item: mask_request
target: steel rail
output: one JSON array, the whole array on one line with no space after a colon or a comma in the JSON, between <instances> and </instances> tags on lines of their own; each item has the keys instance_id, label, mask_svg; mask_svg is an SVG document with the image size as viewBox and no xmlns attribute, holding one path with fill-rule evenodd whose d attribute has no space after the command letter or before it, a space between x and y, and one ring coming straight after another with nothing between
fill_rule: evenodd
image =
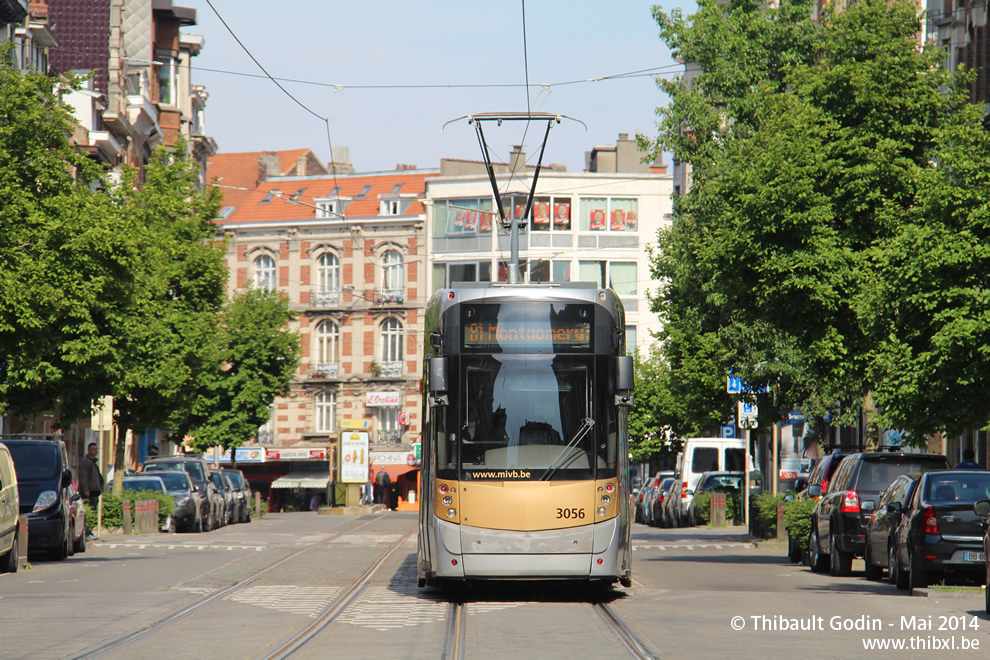
<instances>
[{"instance_id":1,"label":"steel rail","mask_svg":"<svg viewBox=\"0 0 990 660\"><path fill-rule=\"evenodd\" d=\"M326 544L343 535L365 527L377 519L372 519L361 524L336 533L322 540L305 547L258 571L241 581L203 598L192 604L169 614L161 619L142 628L120 636L95 648L74 656L72 660L93 660L103 657L159 632L171 624L210 606L232 594L245 588L266 575L296 558Z\"/></svg>"},{"instance_id":2,"label":"steel rail","mask_svg":"<svg viewBox=\"0 0 990 660\"><path fill-rule=\"evenodd\" d=\"M449 602L447 626L442 654L443 660L462 660L464 656L464 642L467 616L464 603L460 601Z\"/></svg>"},{"instance_id":3,"label":"steel rail","mask_svg":"<svg viewBox=\"0 0 990 660\"><path fill-rule=\"evenodd\" d=\"M592 606L612 632L619 638L633 657L643 660L656 660L658 656L650 652L647 646L622 620L605 602L592 602Z\"/></svg>"},{"instance_id":4,"label":"steel rail","mask_svg":"<svg viewBox=\"0 0 990 660\"><path fill-rule=\"evenodd\" d=\"M413 529L397 541L386 551L380 557L371 567L340 596L327 606L314 622L299 632L265 657L270 660L274 658L286 658L309 642L350 606L353 601L368 587L371 580L395 551L404 544L417 529Z\"/></svg>"}]
</instances>

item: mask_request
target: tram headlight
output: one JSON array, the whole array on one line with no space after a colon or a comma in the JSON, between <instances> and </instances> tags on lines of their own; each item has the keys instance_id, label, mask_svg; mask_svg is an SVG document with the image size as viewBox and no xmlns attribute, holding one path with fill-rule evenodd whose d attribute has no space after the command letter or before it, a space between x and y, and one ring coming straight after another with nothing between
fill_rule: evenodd
<instances>
[{"instance_id":1,"label":"tram headlight","mask_svg":"<svg viewBox=\"0 0 990 660\"><path fill-rule=\"evenodd\" d=\"M450 506L453 502L452 497L448 496L443 497L442 502L444 506Z\"/></svg>"},{"instance_id":2,"label":"tram headlight","mask_svg":"<svg viewBox=\"0 0 990 660\"><path fill-rule=\"evenodd\" d=\"M603 517L607 515L607 511L605 507L600 507L597 512L600 517Z\"/></svg>"},{"instance_id":3,"label":"tram headlight","mask_svg":"<svg viewBox=\"0 0 990 660\"><path fill-rule=\"evenodd\" d=\"M449 508L447 511L447 517L451 519L455 518L457 514L456 515L456 510L453 508Z\"/></svg>"},{"instance_id":4,"label":"tram headlight","mask_svg":"<svg viewBox=\"0 0 990 660\"><path fill-rule=\"evenodd\" d=\"M611 499L608 495L604 495L601 499L601 503L604 505L607 505L611 503Z\"/></svg>"}]
</instances>

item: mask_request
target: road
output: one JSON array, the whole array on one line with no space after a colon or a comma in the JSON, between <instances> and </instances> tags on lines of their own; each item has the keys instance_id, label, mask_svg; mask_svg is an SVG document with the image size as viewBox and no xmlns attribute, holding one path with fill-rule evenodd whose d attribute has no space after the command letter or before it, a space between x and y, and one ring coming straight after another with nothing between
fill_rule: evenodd
<instances>
[{"instance_id":1,"label":"road","mask_svg":"<svg viewBox=\"0 0 990 660\"><path fill-rule=\"evenodd\" d=\"M754 543L737 529L660 530L634 525L634 583L631 589L618 588L598 604L584 592L554 584L482 587L471 590L460 604L438 591L417 589L415 571L415 514L392 512L358 517L305 513L275 514L206 534L108 537L63 562L37 562L32 569L0 576L0 636L3 658L212 658L325 657L605 658L657 656L695 658L794 655L845 658L886 657L905 653L864 649L870 642L905 643L908 656L942 657L953 643L963 656L984 657L990 645L990 623L979 597L918 598L863 578L861 569L845 580L817 574L787 561L782 543ZM611 616L627 633L625 640L608 621Z\"/></svg>"}]
</instances>

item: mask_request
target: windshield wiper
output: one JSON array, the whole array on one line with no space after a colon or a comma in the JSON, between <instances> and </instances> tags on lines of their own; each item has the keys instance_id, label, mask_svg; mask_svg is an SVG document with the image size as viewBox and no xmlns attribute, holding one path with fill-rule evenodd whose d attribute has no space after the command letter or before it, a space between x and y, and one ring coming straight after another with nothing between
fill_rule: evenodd
<instances>
[{"instance_id":1,"label":"windshield wiper","mask_svg":"<svg viewBox=\"0 0 990 660\"><path fill-rule=\"evenodd\" d=\"M585 418L578 429L574 436L562 450L558 456L547 469L541 479L541 481L549 480L563 465L567 460L564 455L569 454L569 450L576 446L579 441L590 432L596 422L591 418Z\"/></svg>"}]
</instances>

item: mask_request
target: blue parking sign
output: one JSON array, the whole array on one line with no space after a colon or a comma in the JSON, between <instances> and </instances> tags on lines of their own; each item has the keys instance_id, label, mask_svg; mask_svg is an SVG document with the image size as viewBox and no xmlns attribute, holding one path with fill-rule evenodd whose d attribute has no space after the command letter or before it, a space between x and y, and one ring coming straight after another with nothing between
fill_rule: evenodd
<instances>
[{"instance_id":1,"label":"blue parking sign","mask_svg":"<svg viewBox=\"0 0 990 660\"><path fill-rule=\"evenodd\" d=\"M735 425L722 425L721 428L721 437L729 439L735 438Z\"/></svg>"}]
</instances>

